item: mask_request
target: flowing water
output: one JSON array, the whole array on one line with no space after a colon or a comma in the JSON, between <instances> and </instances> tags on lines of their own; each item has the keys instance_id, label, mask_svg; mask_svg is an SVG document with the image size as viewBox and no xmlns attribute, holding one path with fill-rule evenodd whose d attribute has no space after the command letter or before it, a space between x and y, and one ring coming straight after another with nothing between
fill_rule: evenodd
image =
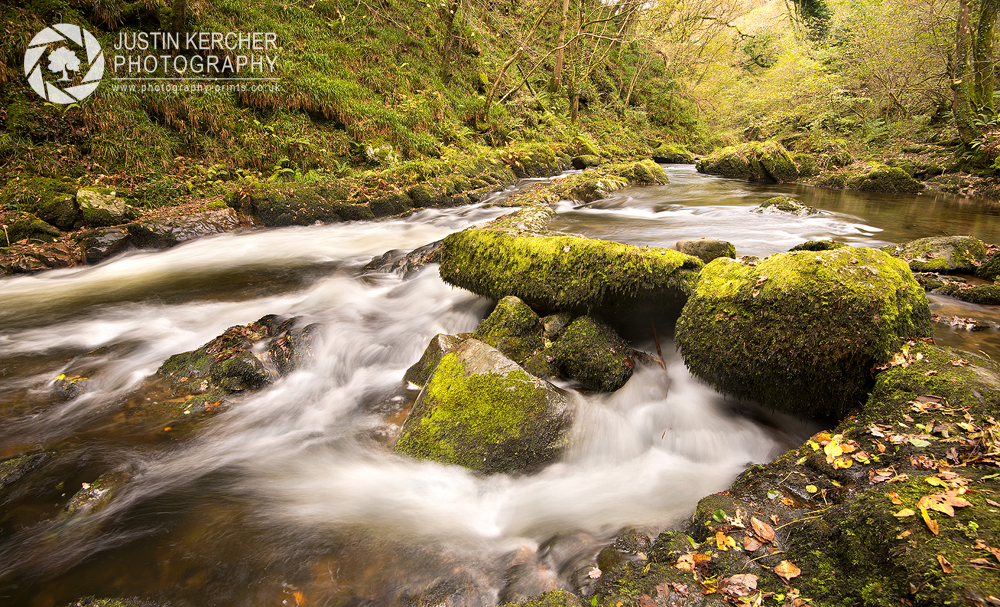
<instances>
[{"instance_id":1,"label":"flowing water","mask_svg":"<svg viewBox=\"0 0 1000 607\"><path fill-rule=\"evenodd\" d=\"M583 546L581 555L628 525L652 531L688 516L700 497L725 488L748 463L768 461L815 428L725 399L691 378L667 341L668 371L643 369L613 396L577 395L572 447L559 462L532 476L478 476L460 468L396 456L379 439L395 430L387 410L413 396L400 387L403 373L435 334L469 331L489 312L490 302L442 283L433 265L407 281L393 274L360 274L360 267L385 250L414 248L510 210L480 206L419 212L404 220L267 230L207 237L163 252L127 254L98 266L0 279L0 460L23 453L46 453L36 468L0 492L0 605L59 607L81 596L142 596L179 606L495 604L510 563L531 560L545 542ZM789 186L763 186L696 175L690 167L672 167L669 186L627 190L587 208L563 207L553 227L631 243L666 246L682 238L715 237L733 241L739 254L767 255L811 239L830 238L870 247L936 233L971 233L990 242L1000 227L1000 212L950 197L872 196ZM194 427L174 433L127 423L122 405L169 355L199 347L231 326L250 322L268 313L322 325L318 350L310 363ZM71 516L63 508L81 485L116 470L130 479L104 510ZM751 213L750 208L774 194L792 194L825 212L808 218ZM1000 355L996 334L943 331L939 339ZM58 394L52 378L84 369L88 378L82 393ZM933 305L948 314L997 316L986 308L936 299Z\"/></svg>"}]
</instances>

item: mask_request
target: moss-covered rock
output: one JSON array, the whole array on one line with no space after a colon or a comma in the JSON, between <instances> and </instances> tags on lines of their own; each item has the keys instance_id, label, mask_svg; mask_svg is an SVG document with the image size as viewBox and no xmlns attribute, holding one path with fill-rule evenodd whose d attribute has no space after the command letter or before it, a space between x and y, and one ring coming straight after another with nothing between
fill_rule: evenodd
<instances>
[{"instance_id":1,"label":"moss-covered rock","mask_svg":"<svg viewBox=\"0 0 1000 607\"><path fill-rule=\"evenodd\" d=\"M973 303L983 305L1000 305L1000 285L976 285L962 291L959 299Z\"/></svg>"},{"instance_id":2,"label":"moss-covered rock","mask_svg":"<svg viewBox=\"0 0 1000 607\"><path fill-rule=\"evenodd\" d=\"M564 590L552 590L523 602L517 603L508 602L501 604L505 607L512 607L515 605L522 607L583 607L583 602L576 596L571 593Z\"/></svg>"},{"instance_id":3,"label":"moss-covered rock","mask_svg":"<svg viewBox=\"0 0 1000 607\"><path fill-rule=\"evenodd\" d=\"M722 391L800 415L821 417L840 416L862 401L871 382L871 368L888 360L897 347L899 338L930 335L930 315L926 296L904 263L872 249L841 248L828 251L781 253L756 262L742 263L721 257L706 266L678 322L677 340L691 372Z\"/></svg>"},{"instance_id":4,"label":"moss-covered rock","mask_svg":"<svg viewBox=\"0 0 1000 607\"><path fill-rule=\"evenodd\" d=\"M975 271L975 275L980 278L994 282L1000 280L1000 249L988 257Z\"/></svg>"},{"instance_id":5,"label":"moss-covered rock","mask_svg":"<svg viewBox=\"0 0 1000 607\"><path fill-rule=\"evenodd\" d=\"M57 180L39 177L32 177L25 179L16 179L9 182L0 190L0 203L4 207L29 213L63 230L72 229L79 213L74 197L75 188L72 184Z\"/></svg>"},{"instance_id":6,"label":"moss-covered rock","mask_svg":"<svg viewBox=\"0 0 1000 607\"><path fill-rule=\"evenodd\" d=\"M573 321L565 330L551 348L557 366L564 376L578 381L589 389L603 391L615 391L624 385L632 374L635 363L631 356L632 351L627 342L623 339L608 325L589 316L582 316Z\"/></svg>"},{"instance_id":7,"label":"moss-covered rock","mask_svg":"<svg viewBox=\"0 0 1000 607\"><path fill-rule=\"evenodd\" d=\"M697 258L666 249L639 247L612 242L572 236L539 236L528 233L522 235L512 230L474 229L452 234L445 238L442 250L440 274L445 281L483 296L500 299L511 294L519 297L536 310L547 311L594 308L612 305L638 298L654 298L664 303L684 301L702 264Z\"/></svg>"},{"instance_id":8,"label":"moss-covered rock","mask_svg":"<svg viewBox=\"0 0 1000 607\"><path fill-rule=\"evenodd\" d=\"M570 168L570 163L561 157L549 146L540 145L535 147L524 148L511 152L506 159L517 178L536 177L545 177L557 174L562 171Z\"/></svg>"},{"instance_id":9,"label":"moss-covered rock","mask_svg":"<svg viewBox=\"0 0 1000 607\"><path fill-rule=\"evenodd\" d=\"M140 598L106 598L86 597L65 605L65 607L169 607L168 605L164 605Z\"/></svg>"},{"instance_id":10,"label":"moss-covered rock","mask_svg":"<svg viewBox=\"0 0 1000 607\"><path fill-rule=\"evenodd\" d=\"M45 462L50 456L45 452L40 453L26 454L0 461L0 492L6 488L22 478L32 470Z\"/></svg>"},{"instance_id":11,"label":"moss-covered rock","mask_svg":"<svg viewBox=\"0 0 1000 607\"><path fill-rule=\"evenodd\" d=\"M799 152L792 154L792 158L798 169L799 177L804 178L809 178L814 177L820 174L822 170L821 166L813 156L809 154Z\"/></svg>"},{"instance_id":12,"label":"moss-covered rock","mask_svg":"<svg viewBox=\"0 0 1000 607\"><path fill-rule=\"evenodd\" d=\"M788 251L824 251L847 247L848 245L830 240L824 241L808 241L793 247Z\"/></svg>"},{"instance_id":13,"label":"moss-covered rock","mask_svg":"<svg viewBox=\"0 0 1000 607\"><path fill-rule=\"evenodd\" d=\"M410 382L419 386L424 386L444 355L455 350L462 343L463 339L456 336L444 334L439 334L431 339L420 360L409 368L404 375L404 381Z\"/></svg>"},{"instance_id":14,"label":"moss-covered rock","mask_svg":"<svg viewBox=\"0 0 1000 607\"><path fill-rule=\"evenodd\" d=\"M778 212L801 216L811 215L820 213L820 210L808 206L794 199L787 197L780 196L770 198L752 210L752 212L759 213Z\"/></svg>"},{"instance_id":15,"label":"moss-covered rock","mask_svg":"<svg viewBox=\"0 0 1000 607\"><path fill-rule=\"evenodd\" d=\"M647 160L631 163L624 163L612 166L608 168L609 172L617 176L627 180L630 184L639 185L664 185L670 182L663 168L651 160Z\"/></svg>"},{"instance_id":16,"label":"moss-covered rock","mask_svg":"<svg viewBox=\"0 0 1000 607\"><path fill-rule=\"evenodd\" d=\"M775 182L792 182L798 179L798 169L788 152L779 143L773 141L753 142L725 148L697 162L697 170L702 173L719 175L756 181Z\"/></svg>"},{"instance_id":17,"label":"moss-covered rock","mask_svg":"<svg viewBox=\"0 0 1000 607\"><path fill-rule=\"evenodd\" d=\"M510 296L502 298L488 318L481 322L474 333L473 337L497 349L516 362L521 363L543 346L541 318L527 305L517 297Z\"/></svg>"},{"instance_id":18,"label":"moss-covered rock","mask_svg":"<svg viewBox=\"0 0 1000 607\"><path fill-rule=\"evenodd\" d=\"M891 167L883 164L875 163L864 168L861 172L847 175L844 187L864 191L898 193L917 193L926 187L920 182L915 180L902 169L897 167Z\"/></svg>"},{"instance_id":19,"label":"moss-covered rock","mask_svg":"<svg viewBox=\"0 0 1000 607\"><path fill-rule=\"evenodd\" d=\"M367 203L352 203L347 201L348 191L335 185L278 185L266 184L249 191L234 193L227 197L226 204L241 213L253 217L266 226L275 227L294 225L310 225L316 222L329 223L352 220L374 219L375 215ZM421 206L415 202L413 206Z\"/></svg>"},{"instance_id":20,"label":"moss-covered rock","mask_svg":"<svg viewBox=\"0 0 1000 607\"><path fill-rule=\"evenodd\" d=\"M652 160L657 163L676 164L691 164L695 163L695 156L682 146L667 144L663 144L652 151Z\"/></svg>"},{"instance_id":21,"label":"moss-covered rock","mask_svg":"<svg viewBox=\"0 0 1000 607\"><path fill-rule=\"evenodd\" d=\"M986 251L982 242L972 236L952 236L950 237L930 237L920 239L899 245L889 245L883 248L886 252L907 262L913 272L964 273L973 274L986 258Z\"/></svg>"},{"instance_id":22,"label":"moss-covered rock","mask_svg":"<svg viewBox=\"0 0 1000 607\"><path fill-rule=\"evenodd\" d=\"M575 169L584 169L601 165L601 160L598 156L590 155L582 155L580 156L576 156L572 158L572 167Z\"/></svg>"},{"instance_id":23,"label":"moss-covered rock","mask_svg":"<svg viewBox=\"0 0 1000 607\"><path fill-rule=\"evenodd\" d=\"M710 262L719 257L723 257L736 258L736 251L734 245L729 242L716 239L705 238L678 241L675 245L676 250L682 253L696 257L706 263Z\"/></svg>"},{"instance_id":24,"label":"moss-covered rock","mask_svg":"<svg viewBox=\"0 0 1000 607\"><path fill-rule=\"evenodd\" d=\"M456 464L488 474L523 472L534 470L554 460L565 446L565 434L571 425L572 414L567 396L548 382L531 376L499 351L475 339L468 339L456 350L443 357L419 396L404 424L395 448L399 452L420 458Z\"/></svg>"},{"instance_id":25,"label":"moss-covered rock","mask_svg":"<svg viewBox=\"0 0 1000 607\"><path fill-rule=\"evenodd\" d=\"M117 191L106 188L84 188L77 191L76 198L80 213L75 223L75 227L88 227L92 228L112 226L126 223L136 218L138 214L123 198L119 197Z\"/></svg>"},{"instance_id":26,"label":"moss-covered rock","mask_svg":"<svg viewBox=\"0 0 1000 607\"><path fill-rule=\"evenodd\" d=\"M120 494L123 487L132 478L129 473L121 471L103 474L96 480L91 483L83 483L81 489L74 494L64 509L62 517L78 517L100 511L109 505L116 495Z\"/></svg>"}]
</instances>

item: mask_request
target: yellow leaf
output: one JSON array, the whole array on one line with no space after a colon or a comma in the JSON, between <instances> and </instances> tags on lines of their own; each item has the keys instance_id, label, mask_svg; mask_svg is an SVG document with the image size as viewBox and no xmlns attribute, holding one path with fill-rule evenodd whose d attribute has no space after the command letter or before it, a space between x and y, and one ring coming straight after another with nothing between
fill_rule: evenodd
<instances>
[{"instance_id":1,"label":"yellow leaf","mask_svg":"<svg viewBox=\"0 0 1000 607\"><path fill-rule=\"evenodd\" d=\"M800 575L801 571L797 566L787 560L783 560L774 568L774 572L786 582Z\"/></svg>"},{"instance_id":2,"label":"yellow leaf","mask_svg":"<svg viewBox=\"0 0 1000 607\"><path fill-rule=\"evenodd\" d=\"M736 548L736 542L732 537L727 535L720 531L717 531L715 535L716 543L719 550L726 551L732 548Z\"/></svg>"},{"instance_id":3,"label":"yellow leaf","mask_svg":"<svg viewBox=\"0 0 1000 607\"><path fill-rule=\"evenodd\" d=\"M940 486L945 487L948 485L939 478L935 476L930 476L925 479L927 483L933 486Z\"/></svg>"},{"instance_id":4,"label":"yellow leaf","mask_svg":"<svg viewBox=\"0 0 1000 607\"><path fill-rule=\"evenodd\" d=\"M834 469L849 468L853 465L853 460L846 458L837 458L833 463Z\"/></svg>"},{"instance_id":5,"label":"yellow leaf","mask_svg":"<svg viewBox=\"0 0 1000 607\"><path fill-rule=\"evenodd\" d=\"M952 564L942 555L938 554L936 557L944 573L949 574L953 572L954 568Z\"/></svg>"},{"instance_id":6,"label":"yellow leaf","mask_svg":"<svg viewBox=\"0 0 1000 607\"><path fill-rule=\"evenodd\" d=\"M898 493L894 492L892 492L887 494L889 497L892 503L896 505L900 505L904 502L900 499Z\"/></svg>"},{"instance_id":7,"label":"yellow leaf","mask_svg":"<svg viewBox=\"0 0 1000 607\"><path fill-rule=\"evenodd\" d=\"M929 529L934 535L939 535L939 530L937 522L929 516L925 508L921 508L920 511L922 517L926 525Z\"/></svg>"},{"instance_id":8,"label":"yellow leaf","mask_svg":"<svg viewBox=\"0 0 1000 607\"><path fill-rule=\"evenodd\" d=\"M818 490L817 486L811 484L806 486L806 491L811 494L815 494Z\"/></svg>"},{"instance_id":9,"label":"yellow leaf","mask_svg":"<svg viewBox=\"0 0 1000 607\"><path fill-rule=\"evenodd\" d=\"M916 514L914 510L908 508L904 508L894 514L893 516L900 518L908 517L913 516Z\"/></svg>"}]
</instances>

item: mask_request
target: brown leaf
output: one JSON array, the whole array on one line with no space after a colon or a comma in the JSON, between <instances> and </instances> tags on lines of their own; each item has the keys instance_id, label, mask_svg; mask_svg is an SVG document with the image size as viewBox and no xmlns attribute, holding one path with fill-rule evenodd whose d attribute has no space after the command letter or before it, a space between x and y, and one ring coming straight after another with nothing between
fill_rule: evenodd
<instances>
[{"instance_id":1,"label":"brown leaf","mask_svg":"<svg viewBox=\"0 0 1000 607\"><path fill-rule=\"evenodd\" d=\"M639 600L639 607L657 607L656 603L654 602L652 598L647 595L643 594Z\"/></svg>"},{"instance_id":2,"label":"brown leaf","mask_svg":"<svg viewBox=\"0 0 1000 607\"><path fill-rule=\"evenodd\" d=\"M939 553L936 557L944 573L949 574L953 573L954 569L953 565L942 555Z\"/></svg>"},{"instance_id":3,"label":"brown leaf","mask_svg":"<svg viewBox=\"0 0 1000 607\"><path fill-rule=\"evenodd\" d=\"M737 574L722 580L720 588L723 594L733 598L745 597L752 593L757 587L758 576L751 574Z\"/></svg>"},{"instance_id":4,"label":"brown leaf","mask_svg":"<svg viewBox=\"0 0 1000 607\"><path fill-rule=\"evenodd\" d=\"M749 552L753 552L761 548L762 544L750 535L746 535L743 539L742 544L743 549Z\"/></svg>"},{"instance_id":5,"label":"brown leaf","mask_svg":"<svg viewBox=\"0 0 1000 607\"><path fill-rule=\"evenodd\" d=\"M986 502L991 505L996 507L1000 507L1000 503L988 498L986 498Z\"/></svg>"},{"instance_id":6,"label":"brown leaf","mask_svg":"<svg viewBox=\"0 0 1000 607\"><path fill-rule=\"evenodd\" d=\"M670 586L683 597L689 594L687 585L673 582L671 582Z\"/></svg>"},{"instance_id":7,"label":"brown leaf","mask_svg":"<svg viewBox=\"0 0 1000 607\"><path fill-rule=\"evenodd\" d=\"M751 517L751 525L755 534L764 542L772 542L775 536L773 528L769 524L754 517Z\"/></svg>"},{"instance_id":8,"label":"brown leaf","mask_svg":"<svg viewBox=\"0 0 1000 607\"><path fill-rule=\"evenodd\" d=\"M670 593L670 585L665 582L656 586L657 594L665 596L663 597L668 597Z\"/></svg>"},{"instance_id":9,"label":"brown leaf","mask_svg":"<svg viewBox=\"0 0 1000 607\"><path fill-rule=\"evenodd\" d=\"M774 569L774 573L787 582L788 581L800 575L801 571L797 566L786 560L782 560Z\"/></svg>"},{"instance_id":10,"label":"brown leaf","mask_svg":"<svg viewBox=\"0 0 1000 607\"><path fill-rule=\"evenodd\" d=\"M900 505L903 503L898 494L899 493L893 492L889 492L888 495L892 503L896 505Z\"/></svg>"},{"instance_id":11,"label":"brown leaf","mask_svg":"<svg viewBox=\"0 0 1000 607\"><path fill-rule=\"evenodd\" d=\"M992 566L992 562L987 559L983 558L973 558L969 560L970 564L981 566Z\"/></svg>"}]
</instances>

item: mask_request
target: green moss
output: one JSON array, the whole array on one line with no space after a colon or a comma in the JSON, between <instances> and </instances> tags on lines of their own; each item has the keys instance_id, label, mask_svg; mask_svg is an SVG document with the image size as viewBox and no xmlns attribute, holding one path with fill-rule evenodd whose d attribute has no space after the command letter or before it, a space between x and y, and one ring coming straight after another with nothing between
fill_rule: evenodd
<instances>
[{"instance_id":1,"label":"green moss","mask_svg":"<svg viewBox=\"0 0 1000 607\"><path fill-rule=\"evenodd\" d=\"M837 249L847 247L848 245L830 240L826 241L808 241L793 247L788 251L824 251Z\"/></svg>"},{"instance_id":2,"label":"green moss","mask_svg":"<svg viewBox=\"0 0 1000 607\"><path fill-rule=\"evenodd\" d=\"M397 451L420 458L456 464L487 473L513 472L551 460L562 447L556 440L559 431L565 428L565 420L557 419L553 427L545 421L551 407L550 392L540 389L538 381L519 368L502 372L466 373L466 365L457 352L447 354L442 358L413 411L408 417L396 446Z\"/></svg>"},{"instance_id":3,"label":"green moss","mask_svg":"<svg viewBox=\"0 0 1000 607\"><path fill-rule=\"evenodd\" d=\"M863 172L849 176L846 180L846 187L850 189L879 192L902 193L913 193L921 191L926 186L915 180L903 170L899 168L876 163L867 167Z\"/></svg>"},{"instance_id":4,"label":"green moss","mask_svg":"<svg viewBox=\"0 0 1000 607\"><path fill-rule=\"evenodd\" d=\"M686 149L682 146L668 144L664 144L652 150L652 157L653 161L658 163L679 164L693 164L695 160L694 156Z\"/></svg>"},{"instance_id":5,"label":"green moss","mask_svg":"<svg viewBox=\"0 0 1000 607\"><path fill-rule=\"evenodd\" d=\"M796 215L809 215L818 214L819 210L805 205L801 202L788 197L779 196L768 199L752 211L761 213L768 209L771 209Z\"/></svg>"},{"instance_id":6,"label":"green moss","mask_svg":"<svg viewBox=\"0 0 1000 607\"><path fill-rule=\"evenodd\" d=\"M982 305L1000 305L1000 285L978 285L962 291L961 298L965 301Z\"/></svg>"},{"instance_id":7,"label":"green moss","mask_svg":"<svg viewBox=\"0 0 1000 607\"><path fill-rule=\"evenodd\" d=\"M522 301L515 297L504 297L488 318L481 322L472 336L496 348L513 360L520 363L544 345L541 335L542 327L540 318Z\"/></svg>"},{"instance_id":8,"label":"green moss","mask_svg":"<svg viewBox=\"0 0 1000 607\"><path fill-rule=\"evenodd\" d=\"M799 176L803 178L809 178L819 175L822 169L817 161L812 155L803 153L793 153L792 158L798 168Z\"/></svg>"},{"instance_id":9,"label":"green moss","mask_svg":"<svg viewBox=\"0 0 1000 607\"><path fill-rule=\"evenodd\" d=\"M63 229L71 229L77 219L78 211L74 198L75 188L72 184L59 180L40 177L32 177L24 179L15 179L8 182L0 192L0 209L12 211L23 211L32 214L48 223Z\"/></svg>"},{"instance_id":10,"label":"green moss","mask_svg":"<svg viewBox=\"0 0 1000 607\"><path fill-rule=\"evenodd\" d=\"M697 162L697 170L702 173L713 174L756 181L793 182L798 178L798 170L787 150L777 142L768 141L764 142L752 142L722 149Z\"/></svg>"},{"instance_id":11,"label":"green moss","mask_svg":"<svg viewBox=\"0 0 1000 607\"><path fill-rule=\"evenodd\" d=\"M503 606L510 607L517 605L521 607L582 607L583 604L578 597L564 590L554 590L542 594L527 601L519 603L504 603Z\"/></svg>"},{"instance_id":12,"label":"green moss","mask_svg":"<svg viewBox=\"0 0 1000 607\"><path fill-rule=\"evenodd\" d=\"M982 242L972 236L952 236L950 237L929 237L916 240L899 245L889 245L883 248L889 254L907 261L913 272L936 272L973 273L986 258L986 251Z\"/></svg>"},{"instance_id":13,"label":"green moss","mask_svg":"<svg viewBox=\"0 0 1000 607\"><path fill-rule=\"evenodd\" d=\"M699 259L670 250L640 247L572 236L522 237L494 230L477 229L451 234L443 240L440 274L446 282L495 299L515 294L534 309L543 311L593 308L640 296L655 295L664 299L683 300L690 291L697 271L702 265Z\"/></svg>"},{"instance_id":14,"label":"green moss","mask_svg":"<svg viewBox=\"0 0 1000 607\"><path fill-rule=\"evenodd\" d=\"M9 459L0 461L0 491L11 485L26 475L30 471L46 461L49 456L45 453L36 453L34 454L23 455Z\"/></svg>"},{"instance_id":15,"label":"green moss","mask_svg":"<svg viewBox=\"0 0 1000 607\"><path fill-rule=\"evenodd\" d=\"M558 367L566 377L579 381L590 389L611 392L623 386L631 376L634 365L629 345L609 326L588 316L584 316L572 321L552 347L552 354Z\"/></svg>"},{"instance_id":16,"label":"green moss","mask_svg":"<svg viewBox=\"0 0 1000 607\"><path fill-rule=\"evenodd\" d=\"M431 341L418 362L409 368L404 375L404 381L413 383L420 386L424 386L443 356L458 347L461 341L458 337L444 334L437 334Z\"/></svg>"},{"instance_id":17,"label":"green moss","mask_svg":"<svg viewBox=\"0 0 1000 607\"><path fill-rule=\"evenodd\" d=\"M991 281L995 281L1000 280L1000 251L994 253L975 270L975 275L980 278Z\"/></svg>"},{"instance_id":18,"label":"green moss","mask_svg":"<svg viewBox=\"0 0 1000 607\"><path fill-rule=\"evenodd\" d=\"M751 265L720 258L706 266L678 322L677 339L688 365L695 374L722 391L799 414L815 416L841 415L862 401L871 381L870 367L887 360L896 351L899 337L930 335L930 316L926 297L904 263L876 250L845 248L819 252L797 252L774 255Z\"/></svg>"}]
</instances>

